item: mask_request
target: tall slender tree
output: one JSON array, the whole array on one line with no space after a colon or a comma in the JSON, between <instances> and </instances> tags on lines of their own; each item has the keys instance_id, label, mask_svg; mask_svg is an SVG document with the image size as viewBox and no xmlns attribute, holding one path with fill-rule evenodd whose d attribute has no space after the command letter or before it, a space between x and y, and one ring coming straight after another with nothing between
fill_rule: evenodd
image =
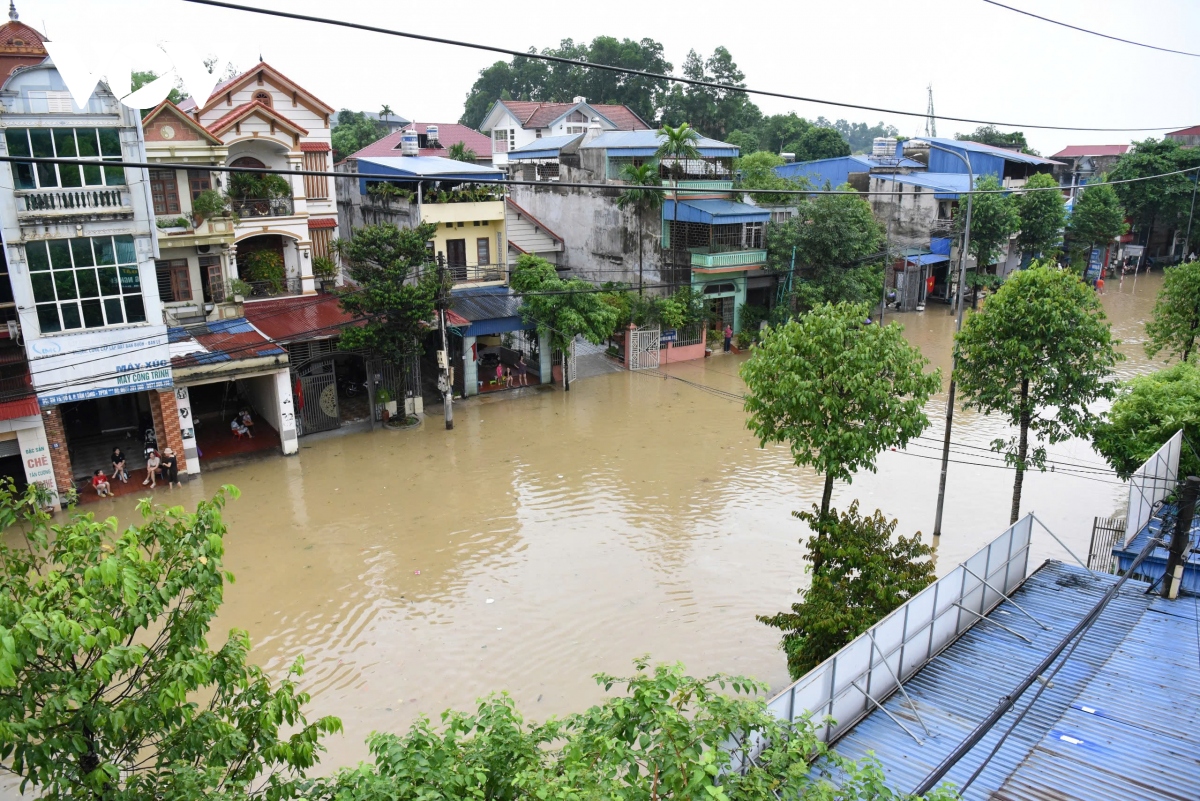
<instances>
[{"instance_id":1,"label":"tall slender tree","mask_svg":"<svg viewBox=\"0 0 1200 801\"><path fill-rule=\"evenodd\" d=\"M1100 242L1107 243L1127 232L1128 226L1125 221L1125 211L1114 188L1107 180L1105 176L1101 176L1100 180L1084 187L1077 194L1075 203L1067 225L1068 245L1073 258L1085 257Z\"/></svg>"},{"instance_id":2,"label":"tall slender tree","mask_svg":"<svg viewBox=\"0 0 1200 801\"><path fill-rule=\"evenodd\" d=\"M655 161L637 166L629 164L623 166L619 179L630 186L617 197L617 205L621 208L632 208L638 219L638 254L639 258L638 289L639 296L643 295L644 224L646 215L662 207L663 199L658 165Z\"/></svg>"},{"instance_id":3,"label":"tall slender tree","mask_svg":"<svg viewBox=\"0 0 1200 801\"><path fill-rule=\"evenodd\" d=\"M680 249L677 239L679 197L678 192L678 183L684 172L684 163L690 160L698 160L700 155L697 143L700 139L699 133L685 122L675 127L664 125L659 132L660 144L655 155L661 164L669 162L667 166L672 180L672 226L669 235L671 250L671 284L673 288L677 280L677 262ZM686 241L683 247L686 251Z\"/></svg>"},{"instance_id":4,"label":"tall slender tree","mask_svg":"<svg viewBox=\"0 0 1200 801\"><path fill-rule=\"evenodd\" d=\"M1031 466L1044 471L1046 454L1041 442L1057 443L1071 437L1088 435L1097 419L1090 408L1095 401L1113 397L1112 367L1119 359L1111 329L1094 292L1073 273L1038 264L1011 276L977 313L971 314L955 341L956 381L966 407L1004 416L1019 432L1015 438L995 440L992 445L1016 471L1009 522L1017 522L1025 473ZM1029 436L1031 432L1039 444L1030 450Z\"/></svg>"},{"instance_id":5,"label":"tall slender tree","mask_svg":"<svg viewBox=\"0 0 1200 801\"><path fill-rule=\"evenodd\" d=\"M1066 211L1062 194L1057 190L1058 182L1050 174L1040 173L1030 177L1026 184L1024 193L1017 195L1017 205L1020 222L1019 245L1023 252L1033 256L1052 257L1059 249L1066 221Z\"/></svg>"}]
</instances>

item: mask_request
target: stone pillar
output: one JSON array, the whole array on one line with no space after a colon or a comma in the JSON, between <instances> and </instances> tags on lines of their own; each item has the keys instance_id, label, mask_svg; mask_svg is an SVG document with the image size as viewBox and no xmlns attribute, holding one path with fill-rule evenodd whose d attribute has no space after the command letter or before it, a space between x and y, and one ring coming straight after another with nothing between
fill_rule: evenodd
<instances>
[{"instance_id":1,"label":"stone pillar","mask_svg":"<svg viewBox=\"0 0 1200 801\"><path fill-rule=\"evenodd\" d=\"M626 369L631 369L632 361L634 335L638 327L631 322L625 331L624 344L624 364Z\"/></svg>"},{"instance_id":2,"label":"stone pillar","mask_svg":"<svg viewBox=\"0 0 1200 801\"><path fill-rule=\"evenodd\" d=\"M285 455L298 454L298 437L294 410L291 377L290 371L285 369L273 375L273 383L276 396L276 407L279 411L279 419L274 422L280 435L282 451Z\"/></svg>"},{"instance_id":3,"label":"stone pillar","mask_svg":"<svg viewBox=\"0 0 1200 801\"><path fill-rule=\"evenodd\" d=\"M181 434L178 423L179 418L174 389L152 390L148 393L150 407L160 452L169 446L176 454L181 479L187 474L187 463Z\"/></svg>"},{"instance_id":4,"label":"stone pillar","mask_svg":"<svg viewBox=\"0 0 1200 801\"><path fill-rule=\"evenodd\" d=\"M177 387L174 391L183 448L180 461L180 471L193 475L201 472L198 456L198 449L195 438L194 423L191 412L189 391L187 387Z\"/></svg>"},{"instance_id":5,"label":"stone pillar","mask_svg":"<svg viewBox=\"0 0 1200 801\"><path fill-rule=\"evenodd\" d=\"M474 349L477 339L473 336L463 336L464 382L464 395L469 397L478 394L478 365L477 360L473 358L475 354Z\"/></svg>"},{"instance_id":6,"label":"stone pillar","mask_svg":"<svg viewBox=\"0 0 1200 801\"><path fill-rule=\"evenodd\" d=\"M60 408L52 407L43 412L43 422L50 451L50 456L61 505L65 509L70 491L74 486L73 469Z\"/></svg>"},{"instance_id":7,"label":"stone pillar","mask_svg":"<svg viewBox=\"0 0 1200 801\"><path fill-rule=\"evenodd\" d=\"M552 345L550 335L547 331L546 333L539 333L539 355L540 357L539 368L541 378L540 383L549 384L553 382L552 367Z\"/></svg>"}]
</instances>

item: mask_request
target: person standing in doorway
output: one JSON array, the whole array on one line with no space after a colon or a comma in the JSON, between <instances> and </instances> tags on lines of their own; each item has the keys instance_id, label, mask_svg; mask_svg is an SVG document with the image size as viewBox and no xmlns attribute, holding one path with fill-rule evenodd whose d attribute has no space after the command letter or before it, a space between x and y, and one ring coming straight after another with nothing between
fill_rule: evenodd
<instances>
[{"instance_id":1,"label":"person standing in doorway","mask_svg":"<svg viewBox=\"0 0 1200 801\"><path fill-rule=\"evenodd\" d=\"M727 353L731 352L731 347L733 332L731 325L727 323L723 331L724 341L723 351Z\"/></svg>"},{"instance_id":2,"label":"person standing in doorway","mask_svg":"<svg viewBox=\"0 0 1200 801\"><path fill-rule=\"evenodd\" d=\"M178 486L182 486L179 480L178 461L172 448L164 448L161 464L162 477L167 482L169 487Z\"/></svg>"},{"instance_id":3,"label":"person standing in doorway","mask_svg":"<svg viewBox=\"0 0 1200 801\"><path fill-rule=\"evenodd\" d=\"M151 489L156 488L157 471L161 463L160 457L156 451L152 450L148 452L146 465L147 475L146 479L143 481L143 485L149 485Z\"/></svg>"}]
</instances>

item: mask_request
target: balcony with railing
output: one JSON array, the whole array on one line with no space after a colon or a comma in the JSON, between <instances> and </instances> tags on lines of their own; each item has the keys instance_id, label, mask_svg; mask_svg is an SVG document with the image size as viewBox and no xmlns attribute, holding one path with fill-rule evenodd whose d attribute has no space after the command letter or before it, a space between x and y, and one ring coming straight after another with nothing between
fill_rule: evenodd
<instances>
[{"instance_id":1,"label":"balcony with railing","mask_svg":"<svg viewBox=\"0 0 1200 801\"><path fill-rule=\"evenodd\" d=\"M733 180L680 180L678 183L678 190L681 197L691 194L699 194L708 193L716 191L731 191L733 188ZM663 183L669 187L670 185L670 180Z\"/></svg>"},{"instance_id":2,"label":"balcony with railing","mask_svg":"<svg viewBox=\"0 0 1200 801\"><path fill-rule=\"evenodd\" d=\"M122 187L98 188L19 190L15 193L19 218L61 218L79 216L92 218L101 217L132 217L133 211L128 189Z\"/></svg>"},{"instance_id":3,"label":"balcony with railing","mask_svg":"<svg viewBox=\"0 0 1200 801\"><path fill-rule=\"evenodd\" d=\"M507 269L505 264L466 264L450 261L447 265L447 270L455 285L468 284L502 283L507 280Z\"/></svg>"},{"instance_id":4,"label":"balcony with railing","mask_svg":"<svg viewBox=\"0 0 1200 801\"><path fill-rule=\"evenodd\" d=\"M710 269L715 268L744 267L763 264L767 258L767 249L731 249L709 248L689 248L691 267Z\"/></svg>"},{"instance_id":5,"label":"balcony with railing","mask_svg":"<svg viewBox=\"0 0 1200 801\"><path fill-rule=\"evenodd\" d=\"M231 286L231 295L240 295L246 300L253 300L301 295L303 291L303 280L298 277L291 277L276 281L238 281Z\"/></svg>"},{"instance_id":6,"label":"balcony with railing","mask_svg":"<svg viewBox=\"0 0 1200 801\"><path fill-rule=\"evenodd\" d=\"M930 224L930 235L937 237L947 237L952 236L955 232L955 221L952 219L935 219Z\"/></svg>"},{"instance_id":7,"label":"balcony with railing","mask_svg":"<svg viewBox=\"0 0 1200 801\"><path fill-rule=\"evenodd\" d=\"M251 198L235 199L230 202L235 214L244 219L251 218L267 218L292 216L294 212L294 201L292 197L280 197L276 198Z\"/></svg>"}]
</instances>

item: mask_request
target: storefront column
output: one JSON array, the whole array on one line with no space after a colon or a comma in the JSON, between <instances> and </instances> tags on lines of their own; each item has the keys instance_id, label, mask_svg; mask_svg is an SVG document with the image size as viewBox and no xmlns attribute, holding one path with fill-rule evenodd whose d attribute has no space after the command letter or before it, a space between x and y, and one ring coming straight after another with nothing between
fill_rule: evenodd
<instances>
[{"instance_id":1,"label":"storefront column","mask_svg":"<svg viewBox=\"0 0 1200 801\"><path fill-rule=\"evenodd\" d=\"M282 452L286 455L298 453L298 437L294 411L291 379L289 370L283 370L273 375L273 381L279 415L279 419L274 421L277 425L281 440Z\"/></svg>"},{"instance_id":2,"label":"storefront column","mask_svg":"<svg viewBox=\"0 0 1200 801\"><path fill-rule=\"evenodd\" d=\"M43 423L50 451L50 458L53 469L53 476L59 495L60 505L65 509L70 492L74 487L73 470L65 432L59 408L53 407L43 412Z\"/></svg>"},{"instance_id":3,"label":"storefront column","mask_svg":"<svg viewBox=\"0 0 1200 801\"><path fill-rule=\"evenodd\" d=\"M539 383L548 384L553 382L552 369L552 345L549 332L539 332L539 354L540 358L539 369L541 379Z\"/></svg>"},{"instance_id":4,"label":"storefront column","mask_svg":"<svg viewBox=\"0 0 1200 801\"><path fill-rule=\"evenodd\" d=\"M476 336L463 336L464 384L464 396L478 395L478 364L475 355Z\"/></svg>"},{"instance_id":5,"label":"storefront column","mask_svg":"<svg viewBox=\"0 0 1200 801\"><path fill-rule=\"evenodd\" d=\"M150 406L160 453L169 446L177 457L180 474L187 474L187 462L180 429L178 423L179 417L174 388L163 390L153 390L148 393Z\"/></svg>"},{"instance_id":6,"label":"storefront column","mask_svg":"<svg viewBox=\"0 0 1200 801\"><path fill-rule=\"evenodd\" d=\"M201 473L197 446L195 438L194 425L190 404L190 395L187 387L179 387L174 390L177 408L179 428L183 445L182 456L180 467L182 472L194 475Z\"/></svg>"}]
</instances>

